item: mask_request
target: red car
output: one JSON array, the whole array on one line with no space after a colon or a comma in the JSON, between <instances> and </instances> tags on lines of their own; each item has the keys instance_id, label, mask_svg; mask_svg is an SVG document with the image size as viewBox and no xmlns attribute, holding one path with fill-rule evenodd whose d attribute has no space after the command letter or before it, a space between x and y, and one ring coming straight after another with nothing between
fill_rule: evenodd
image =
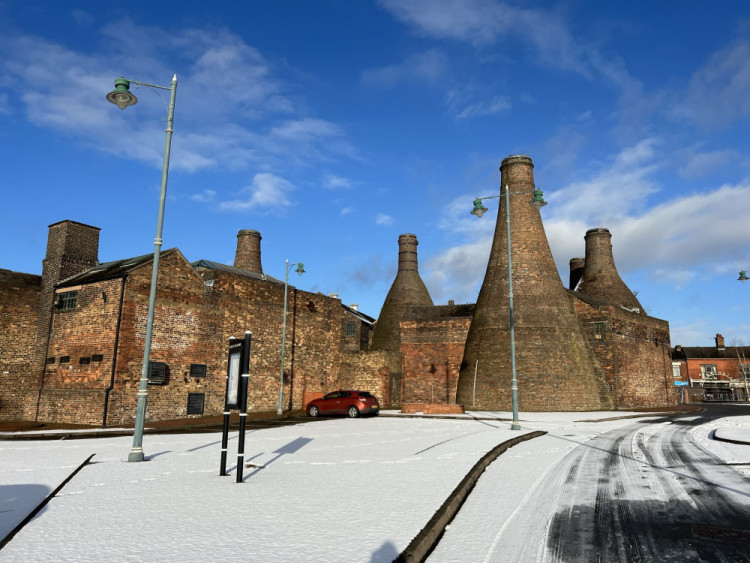
<instances>
[{"instance_id":1,"label":"red car","mask_svg":"<svg viewBox=\"0 0 750 563\"><path fill-rule=\"evenodd\" d=\"M322 414L347 414L350 418L355 418L361 415L377 415L379 411L379 404L377 400L373 395L366 391L346 390L339 390L328 394L321 398L312 400L307 406L307 414L311 417L316 417Z\"/></svg>"}]
</instances>

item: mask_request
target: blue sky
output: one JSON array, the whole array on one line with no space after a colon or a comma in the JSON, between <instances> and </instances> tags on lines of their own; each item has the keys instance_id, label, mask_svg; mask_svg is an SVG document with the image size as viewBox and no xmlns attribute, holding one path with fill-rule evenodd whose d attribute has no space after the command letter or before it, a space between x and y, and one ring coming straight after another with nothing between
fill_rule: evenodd
<instances>
[{"instance_id":1,"label":"blue sky","mask_svg":"<svg viewBox=\"0 0 750 563\"><path fill-rule=\"evenodd\" d=\"M594 227L610 228L617 269L651 315L670 321L673 345L711 345L715 333L750 345L750 285L736 281L740 268L750 268L750 9L743 2L521 2L429 0L226 2L19 2L0 0L0 155L2 268L40 274L48 225L66 218L101 227L99 260L108 261L152 252L164 145L165 102L147 88L133 89L140 103L122 112L104 99L118 76L167 86L176 72L178 85L163 248L178 247L189 260L207 259L232 264L238 229L260 230L264 272L283 280L285 259L304 262L308 274L289 280L309 292L338 293L342 301L376 317L396 272L398 235L413 232L419 239L420 271L436 303L474 302L484 275L497 206L480 221L469 214L474 197L498 193L500 160L509 154L527 154L534 160L536 182L550 204L541 210L550 244L565 284L570 257L583 256L585 231Z\"/></svg>"}]
</instances>

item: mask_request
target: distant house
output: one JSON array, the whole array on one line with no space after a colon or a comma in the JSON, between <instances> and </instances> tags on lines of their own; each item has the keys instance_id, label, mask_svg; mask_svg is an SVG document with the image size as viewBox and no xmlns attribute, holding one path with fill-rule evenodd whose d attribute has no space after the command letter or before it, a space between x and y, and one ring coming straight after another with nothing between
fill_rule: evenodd
<instances>
[{"instance_id":1,"label":"distant house","mask_svg":"<svg viewBox=\"0 0 750 563\"><path fill-rule=\"evenodd\" d=\"M714 347L685 347L677 344L672 351L672 366L675 385L685 388L690 399L695 400L721 401L750 400L750 346L725 346L725 338L720 334L716 334Z\"/></svg>"}]
</instances>

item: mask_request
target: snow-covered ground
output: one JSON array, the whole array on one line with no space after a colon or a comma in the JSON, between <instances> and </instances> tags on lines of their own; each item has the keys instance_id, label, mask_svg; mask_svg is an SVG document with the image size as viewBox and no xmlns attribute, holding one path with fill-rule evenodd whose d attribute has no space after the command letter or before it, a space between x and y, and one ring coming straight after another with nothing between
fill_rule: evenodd
<instances>
[{"instance_id":1,"label":"snow-covered ground","mask_svg":"<svg viewBox=\"0 0 750 563\"><path fill-rule=\"evenodd\" d=\"M127 463L131 437L106 437L76 440L0 441L0 535L1 539L91 454L95 457L0 552L0 561L172 561L236 560L251 561L392 561L412 540L475 463L497 444L532 430L544 430L566 439L554 441L535 439L524 443L524 456L517 460L518 471L507 482L507 500L524 494L554 460L598 434L633 421L621 417L637 413L521 413L522 432L510 431L509 413L476 412L462 419L389 417L340 419L247 432L244 461L255 466L244 469L244 483L235 483L237 431L230 433L229 462L230 476L219 477L221 433L145 435L146 463ZM750 435L750 408L747 416L727 419L696 428L693 434L697 442L726 461L736 463L750 461L750 446L713 441L711 433L719 427ZM497 509L512 513L512 502L494 503ZM485 520L478 514L476 527Z\"/></svg>"}]
</instances>

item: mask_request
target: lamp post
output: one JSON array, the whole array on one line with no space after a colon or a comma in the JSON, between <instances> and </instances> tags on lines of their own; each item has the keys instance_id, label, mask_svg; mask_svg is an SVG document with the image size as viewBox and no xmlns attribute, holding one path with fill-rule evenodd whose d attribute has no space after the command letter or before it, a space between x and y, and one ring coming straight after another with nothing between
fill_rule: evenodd
<instances>
[{"instance_id":1,"label":"lamp post","mask_svg":"<svg viewBox=\"0 0 750 563\"><path fill-rule=\"evenodd\" d=\"M530 203L538 210L548 203L543 200L543 192L539 190L530 190L510 193L507 183L503 194L478 198L473 201L474 209L470 212L480 218L488 209L482 205L482 200L504 197L505 201L507 255L508 269L509 303L509 326L511 349L511 367L512 371L511 386L513 420L511 430L521 430L518 414L518 393L516 368L514 320L512 270L511 235L510 195L515 195L533 193L533 198Z\"/></svg>"},{"instance_id":2,"label":"lamp post","mask_svg":"<svg viewBox=\"0 0 750 563\"><path fill-rule=\"evenodd\" d=\"M284 373L284 364L285 348L286 330L287 308L288 283L289 271L290 267L297 266L295 270L300 277L305 272L303 263L295 263L290 265L287 258L285 269L284 302L283 324L282 333L281 364L280 381L277 415L283 415L283 395Z\"/></svg>"},{"instance_id":3,"label":"lamp post","mask_svg":"<svg viewBox=\"0 0 750 563\"><path fill-rule=\"evenodd\" d=\"M119 78L115 80L115 89L105 97L124 111L126 107L137 104L138 99L129 91L130 83L155 89L170 90L170 96L167 116L166 139L165 144L156 235L154 241L154 252L143 360L137 400L137 408L132 448L128 457L128 462L139 462L144 460L142 442L145 423L148 389L149 362L152 336L157 285L165 203L171 144L173 119L177 82L176 74L172 77L171 86L167 87Z\"/></svg>"}]
</instances>

